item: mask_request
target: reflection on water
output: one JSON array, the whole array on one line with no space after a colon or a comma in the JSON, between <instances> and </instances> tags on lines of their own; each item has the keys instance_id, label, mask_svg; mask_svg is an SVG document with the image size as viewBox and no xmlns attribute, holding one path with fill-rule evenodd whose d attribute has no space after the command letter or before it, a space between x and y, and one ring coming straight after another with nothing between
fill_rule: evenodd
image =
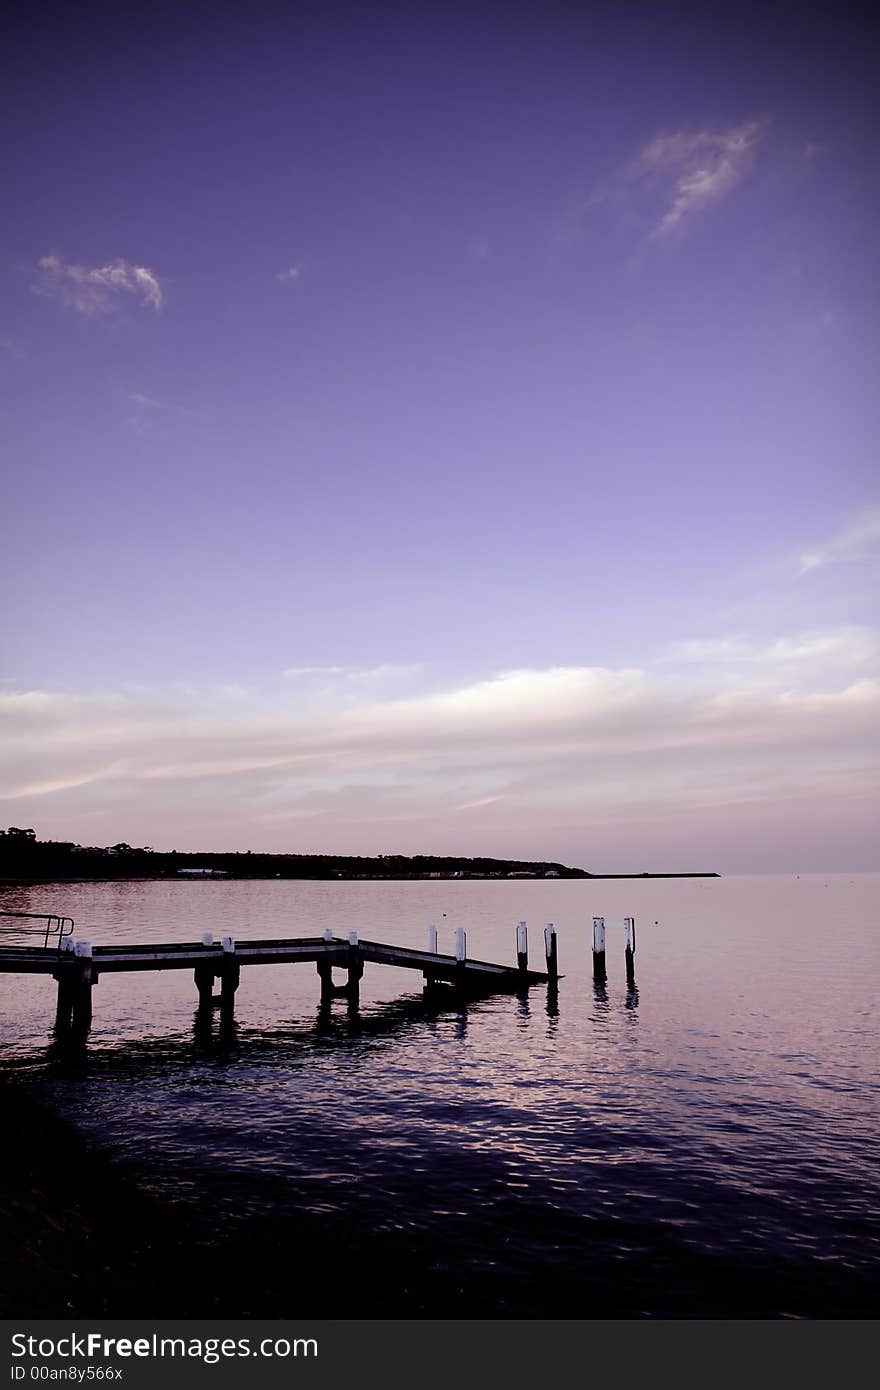
<instances>
[{"instance_id":1,"label":"reflection on water","mask_svg":"<svg viewBox=\"0 0 880 1390\"><path fill-rule=\"evenodd\" d=\"M865 1315L876 1306L878 1180L875 1139L878 1068L870 962L876 955L877 877L831 879L818 896L806 878L678 882L325 884L255 883L60 885L5 895L25 909L67 911L92 941L197 940L203 928L244 938L356 931L379 939L420 946L432 921L449 951L455 926L466 926L472 955L514 963L516 921L557 923L561 978L557 986L470 1001L423 997L409 972L367 965L358 1010L342 997L321 1003L315 965L243 968L234 1021L199 1011L189 971L101 977L89 1045L72 1047L52 1038L53 986L37 976L4 981L3 1058L153 1188L183 1203L210 1236L217 1219L248 1242L255 1288L261 1279L259 1256L282 1240L363 1253L365 1308L380 1309L382 1280L407 1283L404 1308L429 1315L583 1316L586 1307L612 1315ZM592 914L640 920L634 984L627 987L622 936L608 928L607 981L593 981L590 943ZM835 950L828 957L827 922L834 924Z\"/></svg>"}]
</instances>

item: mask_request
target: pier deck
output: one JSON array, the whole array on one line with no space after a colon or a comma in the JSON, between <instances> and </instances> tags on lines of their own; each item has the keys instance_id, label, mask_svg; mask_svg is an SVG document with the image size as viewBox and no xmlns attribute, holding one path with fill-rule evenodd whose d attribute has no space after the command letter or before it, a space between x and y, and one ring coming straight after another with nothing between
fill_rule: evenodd
<instances>
[{"instance_id":1,"label":"pier deck","mask_svg":"<svg viewBox=\"0 0 880 1390\"><path fill-rule=\"evenodd\" d=\"M502 988L548 981L548 974L469 958L460 961L454 956L361 939L355 945L343 938L319 938L237 941L232 952L225 951L220 941L210 946L197 943L152 943L144 945L92 946L90 958L93 971L99 974L148 970L191 969L215 963L219 972L230 953L239 965L266 965L302 962L326 963L344 968L351 966L353 953L363 961L420 971L440 979L456 980L463 976ZM80 966L83 958L69 951L31 947L1 947L0 952L0 973L39 973L55 976L59 970Z\"/></svg>"},{"instance_id":2,"label":"pier deck","mask_svg":"<svg viewBox=\"0 0 880 1390\"><path fill-rule=\"evenodd\" d=\"M242 967L314 963L320 980L322 1001L344 994L356 1006L366 962L421 972L426 991L451 987L458 993L476 995L526 988L542 982L556 984L555 931L548 926L548 973L528 969L526 956L519 951L517 967L468 958L464 931L456 932L456 955L362 939L353 931L346 940L327 931L322 937L237 941L227 936L217 943L209 933L199 942L102 945L62 938L56 947L11 944L0 947L0 974L45 974L57 982L56 1026L87 1032L92 1020L92 988L104 973L180 970L192 970L201 1008L209 1011L216 1003L231 1018ZM333 968L346 971L346 984L333 984ZM220 980L220 997L214 997L214 982ZM432 929L428 944L436 945L436 932Z\"/></svg>"}]
</instances>

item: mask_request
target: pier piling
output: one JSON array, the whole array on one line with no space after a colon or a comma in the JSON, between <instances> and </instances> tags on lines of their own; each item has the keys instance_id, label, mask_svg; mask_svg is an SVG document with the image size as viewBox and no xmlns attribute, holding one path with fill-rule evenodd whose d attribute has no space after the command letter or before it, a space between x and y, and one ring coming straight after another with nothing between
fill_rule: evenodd
<instances>
[{"instance_id":1,"label":"pier piling","mask_svg":"<svg viewBox=\"0 0 880 1390\"><path fill-rule=\"evenodd\" d=\"M212 1010L215 969L213 961L207 961L203 964L197 964L194 969L194 980L198 994L198 1009L204 1013L208 1013ZM203 933L201 940L202 947L206 950L213 948L214 942L213 933Z\"/></svg>"},{"instance_id":2,"label":"pier piling","mask_svg":"<svg viewBox=\"0 0 880 1390\"><path fill-rule=\"evenodd\" d=\"M321 990L320 998L322 1005L329 1003L334 994L332 959L325 955L318 958L316 964L317 972L320 980ZM322 937L325 942L331 942L333 938L332 930L328 928L323 931Z\"/></svg>"},{"instance_id":3,"label":"pier piling","mask_svg":"<svg viewBox=\"0 0 880 1390\"><path fill-rule=\"evenodd\" d=\"M604 916L593 916L593 940L592 944L593 956L593 973L594 981L601 984L605 983L607 979L606 964L605 921Z\"/></svg>"},{"instance_id":4,"label":"pier piling","mask_svg":"<svg viewBox=\"0 0 880 1390\"><path fill-rule=\"evenodd\" d=\"M92 944L85 941L77 941L74 948L75 963L71 992L71 1025L75 1033L88 1034L92 1020L92 988L96 979L92 958Z\"/></svg>"},{"instance_id":5,"label":"pier piling","mask_svg":"<svg viewBox=\"0 0 880 1390\"><path fill-rule=\"evenodd\" d=\"M522 974L526 973L528 969L528 943L527 922L521 921L517 924L516 933L517 967Z\"/></svg>"},{"instance_id":6,"label":"pier piling","mask_svg":"<svg viewBox=\"0 0 880 1390\"><path fill-rule=\"evenodd\" d=\"M556 930L554 923L548 923L545 928L545 940L546 970L549 982L554 985L558 979L557 944Z\"/></svg>"},{"instance_id":7,"label":"pier piling","mask_svg":"<svg viewBox=\"0 0 880 1390\"><path fill-rule=\"evenodd\" d=\"M427 953L434 955L438 955L438 928L434 925L430 925L427 929ZM430 970L423 970L423 986L426 997L436 992L437 984L437 975Z\"/></svg>"},{"instance_id":8,"label":"pier piling","mask_svg":"<svg viewBox=\"0 0 880 1390\"><path fill-rule=\"evenodd\" d=\"M351 931L348 937L349 944L347 964L348 976L347 990L350 1003L357 1005L359 998L360 983L364 970L363 960L359 948L359 939L357 931Z\"/></svg>"},{"instance_id":9,"label":"pier piling","mask_svg":"<svg viewBox=\"0 0 880 1390\"><path fill-rule=\"evenodd\" d=\"M222 937L221 987L220 1000L221 1018L231 1019L234 1012L234 998L240 981L240 965L236 958L235 940L230 936Z\"/></svg>"},{"instance_id":10,"label":"pier piling","mask_svg":"<svg viewBox=\"0 0 880 1390\"><path fill-rule=\"evenodd\" d=\"M626 917L624 921L626 936L625 956L627 985L630 990L635 989L634 961L635 947L635 917Z\"/></svg>"},{"instance_id":11,"label":"pier piling","mask_svg":"<svg viewBox=\"0 0 880 1390\"><path fill-rule=\"evenodd\" d=\"M455 932L454 945L454 952L456 963L456 975L455 984L457 989L464 991L467 985L467 975L465 963L467 958L466 947L466 931L462 928L457 928Z\"/></svg>"}]
</instances>

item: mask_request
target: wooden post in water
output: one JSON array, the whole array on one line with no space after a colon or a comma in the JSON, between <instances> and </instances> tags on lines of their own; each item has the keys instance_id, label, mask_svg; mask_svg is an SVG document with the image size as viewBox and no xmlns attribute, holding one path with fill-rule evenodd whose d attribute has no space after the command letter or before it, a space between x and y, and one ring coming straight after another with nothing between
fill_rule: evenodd
<instances>
[{"instance_id":1,"label":"wooden post in water","mask_svg":"<svg viewBox=\"0 0 880 1390\"><path fill-rule=\"evenodd\" d=\"M592 944L593 956L593 972L594 980L598 983L605 983L607 979L606 964L605 929L605 920L603 916L593 916L593 940Z\"/></svg>"},{"instance_id":2,"label":"wooden post in water","mask_svg":"<svg viewBox=\"0 0 880 1390\"><path fill-rule=\"evenodd\" d=\"M74 944L72 938L62 938L59 947L61 957L58 967L53 973L53 977L57 982L57 993L55 1027L60 1031L67 1031L70 1025L73 1000L74 970L73 962Z\"/></svg>"},{"instance_id":3,"label":"wooden post in water","mask_svg":"<svg viewBox=\"0 0 880 1390\"><path fill-rule=\"evenodd\" d=\"M427 951L432 954L438 954L438 931L436 925L430 925L427 929ZM437 983L435 975L429 970L423 970L424 989L426 996L433 991Z\"/></svg>"},{"instance_id":4,"label":"wooden post in water","mask_svg":"<svg viewBox=\"0 0 880 1390\"><path fill-rule=\"evenodd\" d=\"M359 947L359 940L357 931L351 931L348 937L349 944L347 961L348 979L347 989L349 1001L354 1004L358 1004L360 981L363 975L364 966Z\"/></svg>"},{"instance_id":5,"label":"wooden post in water","mask_svg":"<svg viewBox=\"0 0 880 1390\"><path fill-rule=\"evenodd\" d=\"M234 938L230 936L224 936L221 942L223 954L221 965L221 992L220 996L221 1020L231 1020L234 1012L234 999L240 978L240 965L236 959Z\"/></svg>"},{"instance_id":6,"label":"wooden post in water","mask_svg":"<svg viewBox=\"0 0 880 1390\"><path fill-rule=\"evenodd\" d=\"M332 959L327 956L322 956L317 959L316 965L321 985L321 1004L329 1003L333 995L333 970ZM328 928L323 931L323 941L332 942L334 933Z\"/></svg>"},{"instance_id":7,"label":"wooden post in water","mask_svg":"<svg viewBox=\"0 0 880 1390\"><path fill-rule=\"evenodd\" d=\"M209 1013L212 1009L213 1003L214 969L213 961L207 962L195 966L194 973L194 980L199 996L198 1009L204 1013ZM203 933L201 943L202 947L207 950L213 948L214 938L212 933Z\"/></svg>"},{"instance_id":8,"label":"wooden post in water","mask_svg":"<svg viewBox=\"0 0 880 1390\"><path fill-rule=\"evenodd\" d=\"M462 990L466 988L467 979L465 966L466 956L466 931L462 928L457 928L455 932L454 945L454 952L457 965L456 972L456 987Z\"/></svg>"},{"instance_id":9,"label":"wooden post in water","mask_svg":"<svg viewBox=\"0 0 880 1390\"><path fill-rule=\"evenodd\" d=\"M626 936L625 956L627 985L630 990L635 989L634 961L635 947L635 917L626 917L624 921Z\"/></svg>"},{"instance_id":10,"label":"wooden post in water","mask_svg":"<svg viewBox=\"0 0 880 1390\"><path fill-rule=\"evenodd\" d=\"M528 945L527 922L521 921L517 924L516 933L517 967L522 975L525 975L528 969Z\"/></svg>"},{"instance_id":11,"label":"wooden post in water","mask_svg":"<svg viewBox=\"0 0 880 1390\"><path fill-rule=\"evenodd\" d=\"M77 961L75 968L72 996L72 1027L75 1032L85 1034L89 1032L92 1020L92 989L95 979L95 974L92 961L92 944L85 941L77 941L74 950Z\"/></svg>"},{"instance_id":12,"label":"wooden post in water","mask_svg":"<svg viewBox=\"0 0 880 1390\"><path fill-rule=\"evenodd\" d=\"M558 979L557 944L556 930L554 923L548 923L545 928L545 942L546 964L549 985L555 985Z\"/></svg>"}]
</instances>

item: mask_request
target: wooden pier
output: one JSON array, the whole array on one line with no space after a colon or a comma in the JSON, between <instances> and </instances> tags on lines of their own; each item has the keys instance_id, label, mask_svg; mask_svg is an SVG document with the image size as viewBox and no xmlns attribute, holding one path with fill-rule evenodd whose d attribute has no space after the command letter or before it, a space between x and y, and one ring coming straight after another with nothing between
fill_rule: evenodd
<instances>
[{"instance_id":1,"label":"wooden pier","mask_svg":"<svg viewBox=\"0 0 880 1390\"><path fill-rule=\"evenodd\" d=\"M427 996L450 990L453 995L475 997L500 991L516 991L542 982L554 987L557 980L556 931L551 923L545 930L546 972L529 970L525 923L517 927L517 965L512 967L467 957L465 931L456 930L454 955L438 953L436 928L429 928L429 949L423 950L363 939L354 931L343 939L328 931L321 937L239 941L227 936L216 942L211 934L203 935L201 942L99 945L61 935L56 946L0 946L0 974L42 974L57 982L56 1028L85 1035L91 1026L93 990L101 975L108 973L177 970L192 970L200 1009L208 1013L217 1004L227 1021L233 1017L235 996L243 967L313 963L317 968L322 1003L343 995L356 1007L366 963L420 971ZM345 983L333 984L333 969L345 971Z\"/></svg>"}]
</instances>

